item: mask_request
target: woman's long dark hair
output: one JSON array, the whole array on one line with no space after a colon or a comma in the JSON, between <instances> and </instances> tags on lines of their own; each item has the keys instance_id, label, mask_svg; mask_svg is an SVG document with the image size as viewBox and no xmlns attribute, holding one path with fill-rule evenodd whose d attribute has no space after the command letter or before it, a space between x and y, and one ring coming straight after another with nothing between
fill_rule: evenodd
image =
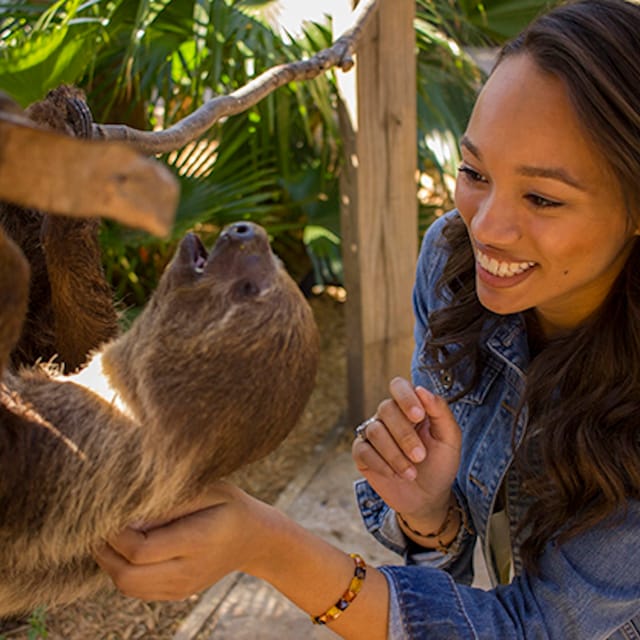
<instances>
[{"instance_id":1,"label":"woman's long dark hair","mask_svg":"<svg viewBox=\"0 0 640 640\"><path fill-rule=\"evenodd\" d=\"M627 498L640 499L640 242L634 239L631 254L602 307L571 333L548 343L530 365L524 399L530 416L527 434L515 457L523 480L522 489L533 501L520 528L526 535L521 548L525 567L535 572L538 558L550 540L561 543L613 515L623 515ZM560 6L533 23L524 33L504 48L497 62L522 53L531 56L541 69L555 75L564 82L584 131L603 156L603 171L608 171L620 183L629 218L635 227L640 220L640 5L622 0L581 0ZM439 285L452 304L429 318L433 338L427 348L445 355L444 367L465 356L478 366L482 357L480 340L483 323L496 316L482 307L474 291L474 260L465 226L456 218L444 231L451 253ZM461 346L447 357L446 344Z\"/></svg>"}]
</instances>

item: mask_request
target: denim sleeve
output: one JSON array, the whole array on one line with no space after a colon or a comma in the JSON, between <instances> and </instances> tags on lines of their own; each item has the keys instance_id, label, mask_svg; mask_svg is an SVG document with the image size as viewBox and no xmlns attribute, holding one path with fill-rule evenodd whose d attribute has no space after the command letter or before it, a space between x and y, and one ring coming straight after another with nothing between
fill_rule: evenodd
<instances>
[{"instance_id":1,"label":"denim sleeve","mask_svg":"<svg viewBox=\"0 0 640 640\"><path fill-rule=\"evenodd\" d=\"M389 631L389 640L456 640L460 639L489 640L503 639L592 640L607 638L640 612L640 547L637 542L640 531L640 502L631 503L623 519L612 519L561 545L549 544L540 561L537 575L523 572L510 584L487 591L457 584L449 574L433 567L417 566L398 567L386 566L381 569L389 583L392 600Z\"/></svg>"},{"instance_id":2,"label":"denim sleeve","mask_svg":"<svg viewBox=\"0 0 640 640\"><path fill-rule=\"evenodd\" d=\"M355 482L356 498L366 529L383 545L404 558L406 565L426 565L446 570L460 583L470 584L473 578L472 561L475 535L470 528L461 527L458 536L446 553L422 548L407 538L399 527L395 514L369 484L366 480L362 479ZM454 487L458 501L462 506L464 502Z\"/></svg>"}]
</instances>

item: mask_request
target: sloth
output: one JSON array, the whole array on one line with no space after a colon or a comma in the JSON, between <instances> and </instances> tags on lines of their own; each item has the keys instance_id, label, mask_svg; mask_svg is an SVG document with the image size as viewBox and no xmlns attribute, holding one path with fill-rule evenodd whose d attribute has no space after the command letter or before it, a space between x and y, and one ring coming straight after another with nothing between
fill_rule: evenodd
<instances>
[{"instance_id":1,"label":"sloth","mask_svg":"<svg viewBox=\"0 0 640 640\"><path fill-rule=\"evenodd\" d=\"M55 356L58 363L63 364L68 372L76 370L84 363L89 352L118 334L118 319L111 288L104 276L99 239L100 220L94 217L72 218L21 207L11 203L0 201L0 224L6 233L21 250L28 262L31 273L27 312L22 325L22 332L11 353L11 361L14 366L33 364L39 359L48 360ZM73 137L87 139L93 136L92 117L83 92L76 87L62 85L47 94L44 99L30 105L23 113L36 125Z\"/></svg>"},{"instance_id":2,"label":"sloth","mask_svg":"<svg viewBox=\"0 0 640 640\"><path fill-rule=\"evenodd\" d=\"M297 422L313 388L318 356L318 335L312 312L300 291L271 250L265 230L255 224L240 222L225 228L209 254L195 234L185 235L146 307L125 334L104 344L76 374L61 376L45 366L9 369L9 354L19 336L27 297L20 294L21 285L28 285L28 264L13 242L0 231L0 364L5 367L0 388L0 618L24 612L37 606L66 603L88 595L109 582L92 559L92 552L102 541L131 523L157 522L207 489L208 485L272 451Z\"/></svg>"}]
</instances>

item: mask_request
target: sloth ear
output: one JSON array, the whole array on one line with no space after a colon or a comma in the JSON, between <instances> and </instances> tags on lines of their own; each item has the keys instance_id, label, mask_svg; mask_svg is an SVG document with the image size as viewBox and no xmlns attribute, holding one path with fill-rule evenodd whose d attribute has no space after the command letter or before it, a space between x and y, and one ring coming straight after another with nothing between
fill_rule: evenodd
<instances>
[{"instance_id":1,"label":"sloth ear","mask_svg":"<svg viewBox=\"0 0 640 640\"><path fill-rule=\"evenodd\" d=\"M30 275L30 268L27 260L22 252L0 227L0 375L9 363L10 355L21 335L28 304Z\"/></svg>"}]
</instances>

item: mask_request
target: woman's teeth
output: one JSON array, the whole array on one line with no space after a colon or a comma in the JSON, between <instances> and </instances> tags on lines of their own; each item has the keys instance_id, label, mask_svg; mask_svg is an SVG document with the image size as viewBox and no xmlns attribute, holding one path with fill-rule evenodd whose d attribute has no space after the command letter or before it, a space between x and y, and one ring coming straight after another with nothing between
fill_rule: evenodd
<instances>
[{"instance_id":1,"label":"woman's teeth","mask_svg":"<svg viewBox=\"0 0 640 640\"><path fill-rule=\"evenodd\" d=\"M502 262L487 256L477 249L476 254L476 258L481 267L493 275L499 277L511 277L522 273L535 266L535 262Z\"/></svg>"}]
</instances>

